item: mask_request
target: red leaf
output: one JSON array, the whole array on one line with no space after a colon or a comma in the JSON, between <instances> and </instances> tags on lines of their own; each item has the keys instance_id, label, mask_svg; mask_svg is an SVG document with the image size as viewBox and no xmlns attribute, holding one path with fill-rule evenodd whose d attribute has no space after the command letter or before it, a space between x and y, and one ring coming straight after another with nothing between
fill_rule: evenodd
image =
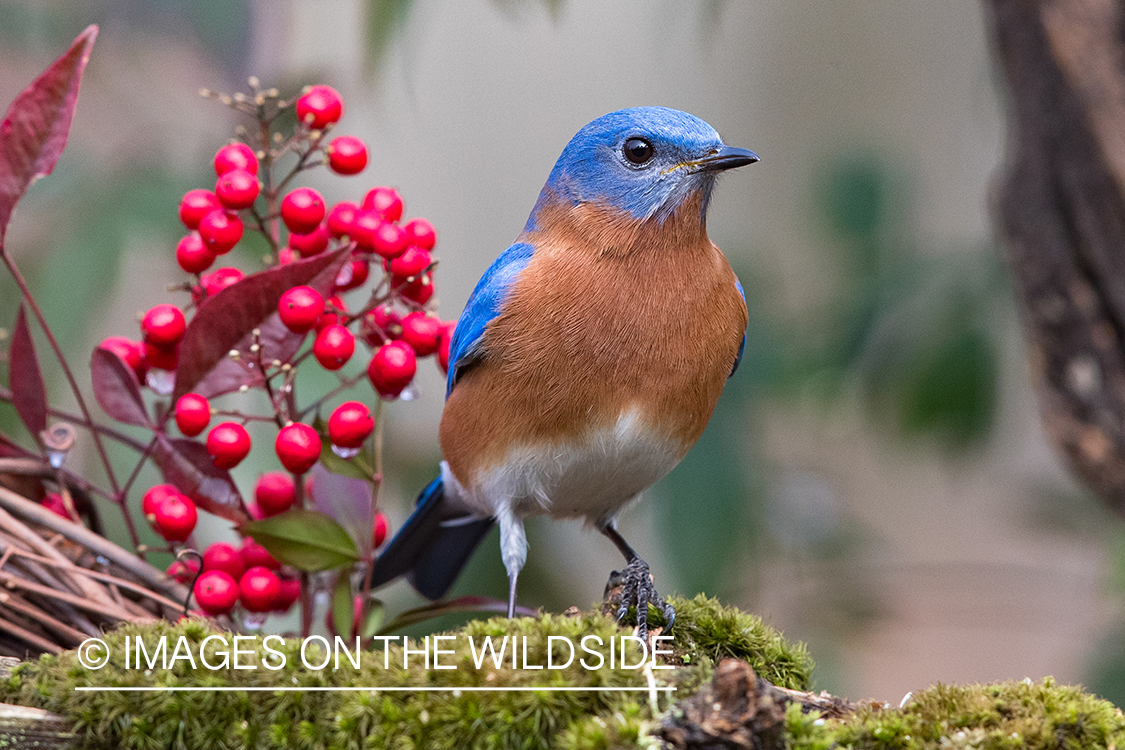
<instances>
[{"instance_id":1,"label":"red leaf","mask_svg":"<svg viewBox=\"0 0 1125 750\"><path fill-rule=\"evenodd\" d=\"M202 444L189 439L170 439L161 433L157 433L157 445L153 455L166 481L174 485L191 498L202 509L239 524L245 523L251 520L240 495L228 471L217 467Z\"/></svg>"},{"instance_id":2,"label":"red leaf","mask_svg":"<svg viewBox=\"0 0 1125 750\"><path fill-rule=\"evenodd\" d=\"M375 514L373 491L371 482L329 472L319 461L311 470L309 476L312 486L311 492L313 507L338 522L347 532L359 547L361 555L366 556L372 551L372 531Z\"/></svg>"},{"instance_id":3,"label":"red leaf","mask_svg":"<svg viewBox=\"0 0 1125 750\"><path fill-rule=\"evenodd\" d=\"M0 434L0 458L37 458L36 454L30 452L18 445L2 434Z\"/></svg>"},{"instance_id":4,"label":"red leaf","mask_svg":"<svg viewBox=\"0 0 1125 750\"><path fill-rule=\"evenodd\" d=\"M12 400L17 412L24 424L38 443L40 433L47 429L47 397L44 383L27 320L24 306L20 305L12 335L10 350L10 386L13 395Z\"/></svg>"},{"instance_id":5,"label":"red leaf","mask_svg":"<svg viewBox=\"0 0 1125 750\"><path fill-rule=\"evenodd\" d=\"M94 394L99 404L105 412L118 421L140 426L153 427L146 410L139 383L134 370L123 361L118 354L98 346L93 353L91 363L91 371Z\"/></svg>"},{"instance_id":6,"label":"red leaf","mask_svg":"<svg viewBox=\"0 0 1125 750\"><path fill-rule=\"evenodd\" d=\"M290 287L307 284L326 296L333 286L340 268L350 257L350 247L331 253L327 253L253 274L226 288L202 304L186 330L180 346L173 402L186 393L193 392L209 397L234 391L244 384L255 385L261 382L260 373L249 372L240 364L229 359L231 349L249 350L253 329L259 328L263 359L268 362L277 359L285 361L298 351L306 334L294 334L281 324L277 314L278 300Z\"/></svg>"},{"instance_id":7,"label":"red leaf","mask_svg":"<svg viewBox=\"0 0 1125 750\"><path fill-rule=\"evenodd\" d=\"M77 100L81 78L98 31L97 25L91 25L77 37L69 50L60 57L13 100L0 127L0 241L1 243L14 208L29 186L38 178L51 173L65 146Z\"/></svg>"}]
</instances>

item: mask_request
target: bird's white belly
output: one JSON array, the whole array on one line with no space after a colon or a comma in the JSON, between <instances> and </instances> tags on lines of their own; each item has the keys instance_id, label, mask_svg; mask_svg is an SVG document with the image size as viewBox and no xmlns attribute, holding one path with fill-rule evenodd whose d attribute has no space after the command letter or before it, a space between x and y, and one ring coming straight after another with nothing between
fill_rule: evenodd
<instances>
[{"instance_id":1,"label":"bird's white belly","mask_svg":"<svg viewBox=\"0 0 1125 750\"><path fill-rule=\"evenodd\" d=\"M501 464L476 476L468 488L453 480L462 499L483 514L492 515L508 509L516 517L546 514L557 518L584 517L595 523L612 517L640 493L669 472L683 456L684 446L678 441L656 432L642 420L636 410L623 411L615 424L587 432L584 438L563 442L516 446L509 451ZM448 488L451 472L443 466Z\"/></svg>"}]
</instances>

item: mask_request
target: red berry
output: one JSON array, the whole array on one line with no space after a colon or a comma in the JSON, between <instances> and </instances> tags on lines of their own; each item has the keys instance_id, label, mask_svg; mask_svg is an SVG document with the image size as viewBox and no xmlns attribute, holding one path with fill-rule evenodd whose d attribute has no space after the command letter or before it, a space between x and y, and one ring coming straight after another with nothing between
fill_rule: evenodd
<instances>
[{"instance_id":1,"label":"red berry","mask_svg":"<svg viewBox=\"0 0 1125 750\"><path fill-rule=\"evenodd\" d=\"M211 615L220 615L229 612L238 600L240 592L238 584L228 573L218 570L214 570L201 575L195 584L193 591L196 600L200 608Z\"/></svg>"},{"instance_id":2,"label":"red berry","mask_svg":"<svg viewBox=\"0 0 1125 750\"><path fill-rule=\"evenodd\" d=\"M201 288L207 297L213 296L228 287L242 280L246 276L240 269L232 267L223 267L201 277Z\"/></svg>"},{"instance_id":3,"label":"red berry","mask_svg":"<svg viewBox=\"0 0 1125 750\"><path fill-rule=\"evenodd\" d=\"M67 520L71 521L76 520L69 512L61 495L57 493L48 493L39 504L46 509Z\"/></svg>"},{"instance_id":4,"label":"red berry","mask_svg":"<svg viewBox=\"0 0 1125 750\"><path fill-rule=\"evenodd\" d=\"M180 560L176 560L171 563L166 570L167 575L182 584L191 584L200 569L200 564L198 560L189 557Z\"/></svg>"},{"instance_id":5,"label":"red berry","mask_svg":"<svg viewBox=\"0 0 1125 750\"><path fill-rule=\"evenodd\" d=\"M437 351L440 343L442 328L442 322L438 318L421 311L417 311L408 314L402 320L402 340L409 344L418 356L426 356Z\"/></svg>"},{"instance_id":6,"label":"red berry","mask_svg":"<svg viewBox=\"0 0 1125 750\"><path fill-rule=\"evenodd\" d=\"M281 266L287 265L294 262L299 259L300 256L290 246L282 246L278 252L278 265Z\"/></svg>"},{"instance_id":7,"label":"red berry","mask_svg":"<svg viewBox=\"0 0 1125 750\"><path fill-rule=\"evenodd\" d=\"M207 247L197 232L193 232L181 239L177 245L176 252L176 259L181 268L189 273L200 273L212 265L216 257Z\"/></svg>"},{"instance_id":8,"label":"red berry","mask_svg":"<svg viewBox=\"0 0 1125 750\"><path fill-rule=\"evenodd\" d=\"M242 237L244 228L241 219L235 214L223 209L218 209L212 211L204 216L199 223L198 230L201 238L212 253L219 255L229 252L239 241Z\"/></svg>"},{"instance_id":9,"label":"red berry","mask_svg":"<svg viewBox=\"0 0 1125 750\"><path fill-rule=\"evenodd\" d=\"M215 193L222 205L231 210L238 210L248 208L253 205L259 194L261 186L256 175L243 169L233 169L219 176L216 183Z\"/></svg>"},{"instance_id":10,"label":"red berry","mask_svg":"<svg viewBox=\"0 0 1125 750\"><path fill-rule=\"evenodd\" d=\"M243 561L248 568L260 566L275 570L281 568L281 563L272 556L265 547L259 544L250 537L246 537L243 541L240 552Z\"/></svg>"},{"instance_id":11,"label":"red berry","mask_svg":"<svg viewBox=\"0 0 1125 750\"><path fill-rule=\"evenodd\" d=\"M146 342L143 345L146 366L151 369L156 369L168 371L173 371L177 368L178 362L178 342L169 346L159 346Z\"/></svg>"},{"instance_id":12,"label":"red berry","mask_svg":"<svg viewBox=\"0 0 1125 750\"><path fill-rule=\"evenodd\" d=\"M142 513L150 523L153 523L156 509L167 497L180 494L179 490L174 486L170 484L159 484L149 489L142 497Z\"/></svg>"},{"instance_id":13,"label":"red berry","mask_svg":"<svg viewBox=\"0 0 1125 750\"><path fill-rule=\"evenodd\" d=\"M279 432L275 442L275 449L279 459L284 467L293 474L304 474L314 465L320 456L321 442L319 435L311 426L298 422L284 426Z\"/></svg>"},{"instance_id":14,"label":"red berry","mask_svg":"<svg viewBox=\"0 0 1125 750\"><path fill-rule=\"evenodd\" d=\"M355 339L352 333L342 325L331 325L320 329L313 346L313 353L317 360L325 369L334 371L340 369L351 357L355 348Z\"/></svg>"},{"instance_id":15,"label":"red berry","mask_svg":"<svg viewBox=\"0 0 1125 750\"><path fill-rule=\"evenodd\" d=\"M388 222L384 222L376 228L372 238L372 247L376 253L385 258L395 258L402 254L407 248L406 234L400 226Z\"/></svg>"},{"instance_id":16,"label":"red berry","mask_svg":"<svg viewBox=\"0 0 1125 750\"><path fill-rule=\"evenodd\" d=\"M327 249L331 237L325 224L321 223L309 233L303 234L291 233L289 237L289 245L303 257L310 257L318 254Z\"/></svg>"},{"instance_id":17,"label":"red berry","mask_svg":"<svg viewBox=\"0 0 1125 750\"><path fill-rule=\"evenodd\" d=\"M443 372L447 373L449 366L449 360L452 337L456 327L456 321L447 321L442 324L442 329L441 338L438 350L438 363Z\"/></svg>"},{"instance_id":18,"label":"red berry","mask_svg":"<svg viewBox=\"0 0 1125 750\"><path fill-rule=\"evenodd\" d=\"M397 282L404 281L421 273L427 269L432 262L432 256L429 251L418 246L409 246L397 257L389 261L389 269Z\"/></svg>"},{"instance_id":19,"label":"red berry","mask_svg":"<svg viewBox=\"0 0 1125 750\"><path fill-rule=\"evenodd\" d=\"M195 393L189 393L184 395L177 401L175 409L175 420L180 432L189 437L193 437L199 434L208 426L211 416L210 406L207 398Z\"/></svg>"},{"instance_id":20,"label":"red berry","mask_svg":"<svg viewBox=\"0 0 1125 750\"><path fill-rule=\"evenodd\" d=\"M282 322L288 329L296 333L303 333L313 328L324 311L324 300L320 293L308 286L296 286L283 293L278 304L279 315Z\"/></svg>"},{"instance_id":21,"label":"red berry","mask_svg":"<svg viewBox=\"0 0 1125 750\"><path fill-rule=\"evenodd\" d=\"M414 218L408 222L403 226L410 244L426 250L432 250L436 242L436 232L432 224L427 220L423 218Z\"/></svg>"},{"instance_id":22,"label":"red berry","mask_svg":"<svg viewBox=\"0 0 1125 750\"><path fill-rule=\"evenodd\" d=\"M400 338L402 333L401 318L390 305L379 305L364 315L361 326L361 335L370 346L379 346L387 340Z\"/></svg>"},{"instance_id":23,"label":"red berry","mask_svg":"<svg viewBox=\"0 0 1125 750\"><path fill-rule=\"evenodd\" d=\"M280 590L277 598L274 604L274 611L284 612L288 611L300 596L301 590L300 578L293 577L279 576L280 586Z\"/></svg>"},{"instance_id":24,"label":"red berry","mask_svg":"<svg viewBox=\"0 0 1125 750\"><path fill-rule=\"evenodd\" d=\"M340 324L343 319L347 316L347 308L345 304L339 296L331 296L326 301L325 311L317 322L317 330L319 331L329 326Z\"/></svg>"},{"instance_id":25,"label":"red berry","mask_svg":"<svg viewBox=\"0 0 1125 750\"><path fill-rule=\"evenodd\" d=\"M372 210L379 214L385 221L396 222L401 218L404 206L401 196L394 188L383 186L373 188L367 192L361 205L363 209Z\"/></svg>"},{"instance_id":26,"label":"red berry","mask_svg":"<svg viewBox=\"0 0 1125 750\"><path fill-rule=\"evenodd\" d=\"M142 334L145 342L158 346L169 346L176 343L182 338L186 325L186 320L181 310L173 304L163 303L155 306L146 312L141 321Z\"/></svg>"},{"instance_id":27,"label":"red berry","mask_svg":"<svg viewBox=\"0 0 1125 750\"><path fill-rule=\"evenodd\" d=\"M270 472L262 475L259 479L254 491L254 496L258 507L264 516L273 516L288 510L295 502L295 484L291 475L283 472Z\"/></svg>"},{"instance_id":28,"label":"red berry","mask_svg":"<svg viewBox=\"0 0 1125 750\"><path fill-rule=\"evenodd\" d=\"M256 174L258 170L258 161L254 150L245 144L235 142L222 147L216 152L214 159L214 167L216 175L220 176L236 169Z\"/></svg>"},{"instance_id":29,"label":"red berry","mask_svg":"<svg viewBox=\"0 0 1125 750\"><path fill-rule=\"evenodd\" d=\"M353 175L359 173L366 167L368 160L368 152L366 144L359 138L352 136L339 136L331 141L326 149L329 166L334 172L344 175Z\"/></svg>"},{"instance_id":30,"label":"red berry","mask_svg":"<svg viewBox=\"0 0 1125 750\"><path fill-rule=\"evenodd\" d=\"M195 505L189 498L179 493L173 495L167 495L157 504L154 511L155 527L157 532L165 539L169 541L185 541L195 527L198 516Z\"/></svg>"},{"instance_id":31,"label":"red berry","mask_svg":"<svg viewBox=\"0 0 1125 750\"><path fill-rule=\"evenodd\" d=\"M376 391L385 398L395 398L410 384L416 372L416 357L413 348L401 341L391 341L380 347L373 356L367 368L368 375Z\"/></svg>"},{"instance_id":32,"label":"red berry","mask_svg":"<svg viewBox=\"0 0 1125 750\"><path fill-rule=\"evenodd\" d=\"M335 287L337 291L347 291L358 287L365 283L370 273L370 267L368 257L361 252L355 251L349 263L342 267L335 281Z\"/></svg>"},{"instance_id":33,"label":"red berry","mask_svg":"<svg viewBox=\"0 0 1125 750\"><path fill-rule=\"evenodd\" d=\"M370 252L374 251L375 238L377 230L385 222L375 211L360 209L355 214L352 220L350 238L356 242L358 248Z\"/></svg>"},{"instance_id":34,"label":"red berry","mask_svg":"<svg viewBox=\"0 0 1125 750\"><path fill-rule=\"evenodd\" d=\"M345 200L334 205L327 215L327 228L331 235L338 238L343 236L352 234L354 221L360 208L357 204Z\"/></svg>"},{"instance_id":35,"label":"red berry","mask_svg":"<svg viewBox=\"0 0 1125 750\"><path fill-rule=\"evenodd\" d=\"M433 296L434 288L431 274L423 274L412 281L397 287L398 293L403 297L420 305L424 304Z\"/></svg>"},{"instance_id":36,"label":"red berry","mask_svg":"<svg viewBox=\"0 0 1125 750\"><path fill-rule=\"evenodd\" d=\"M203 189L194 189L187 192L181 200L179 211L180 219L188 229L197 229L201 219L213 210L220 209L221 205L216 195L211 191Z\"/></svg>"},{"instance_id":37,"label":"red berry","mask_svg":"<svg viewBox=\"0 0 1125 750\"><path fill-rule=\"evenodd\" d=\"M283 221L290 232L301 234L313 232L325 217L325 206L324 199L318 191L307 187L299 187L288 193L282 200L280 208L280 214Z\"/></svg>"},{"instance_id":38,"label":"red berry","mask_svg":"<svg viewBox=\"0 0 1125 750\"><path fill-rule=\"evenodd\" d=\"M343 104L340 95L331 87L324 85L317 85L312 87L297 100L296 107L298 121L313 130L319 130L339 120L343 112Z\"/></svg>"},{"instance_id":39,"label":"red berry","mask_svg":"<svg viewBox=\"0 0 1125 750\"><path fill-rule=\"evenodd\" d=\"M349 401L343 403L334 410L330 416L328 423L328 433L332 445L344 448L358 448L375 428L375 422L367 406L357 401Z\"/></svg>"},{"instance_id":40,"label":"red berry","mask_svg":"<svg viewBox=\"0 0 1125 750\"><path fill-rule=\"evenodd\" d=\"M240 600L244 608L251 612L268 612L272 610L280 592L280 581L277 575L266 567L256 566L247 570L239 580Z\"/></svg>"},{"instance_id":41,"label":"red berry","mask_svg":"<svg viewBox=\"0 0 1125 750\"><path fill-rule=\"evenodd\" d=\"M146 367L144 356L144 345L140 342L136 342L121 336L111 336L102 340L99 346L118 355L135 373L139 381L143 383Z\"/></svg>"},{"instance_id":42,"label":"red berry","mask_svg":"<svg viewBox=\"0 0 1125 750\"><path fill-rule=\"evenodd\" d=\"M220 542L210 545L203 553L203 571L219 570L225 572L236 580L242 576L246 569L239 550L231 544Z\"/></svg>"},{"instance_id":43,"label":"red berry","mask_svg":"<svg viewBox=\"0 0 1125 750\"><path fill-rule=\"evenodd\" d=\"M251 440L249 434L241 424L229 421L218 424L209 431L206 441L206 447L216 466L222 469L228 469L232 468L242 461L248 454L251 448Z\"/></svg>"},{"instance_id":44,"label":"red berry","mask_svg":"<svg viewBox=\"0 0 1125 750\"><path fill-rule=\"evenodd\" d=\"M381 512L378 512L375 517L373 527L373 546L377 549L382 545L388 535L389 525L385 515Z\"/></svg>"}]
</instances>

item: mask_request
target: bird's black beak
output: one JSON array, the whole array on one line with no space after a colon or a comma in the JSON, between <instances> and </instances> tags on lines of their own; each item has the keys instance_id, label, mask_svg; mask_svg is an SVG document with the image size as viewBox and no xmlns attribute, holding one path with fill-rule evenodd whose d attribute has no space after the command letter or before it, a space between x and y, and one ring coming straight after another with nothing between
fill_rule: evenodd
<instances>
[{"instance_id":1,"label":"bird's black beak","mask_svg":"<svg viewBox=\"0 0 1125 750\"><path fill-rule=\"evenodd\" d=\"M760 161L760 157L755 152L745 149L727 146L723 146L712 154L695 162L699 169L710 171L720 171L745 166Z\"/></svg>"}]
</instances>

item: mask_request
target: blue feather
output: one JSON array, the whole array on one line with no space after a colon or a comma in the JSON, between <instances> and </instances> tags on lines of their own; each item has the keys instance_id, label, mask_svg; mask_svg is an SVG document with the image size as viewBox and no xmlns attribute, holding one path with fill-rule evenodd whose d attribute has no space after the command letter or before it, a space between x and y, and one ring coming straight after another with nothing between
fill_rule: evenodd
<instances>
[{"instance_id":1,"label":"blue feather","mask_svg":"<svg viewBox=\"0 0 1125 750\"><path fill-rule=\"evenodd\" d=\"M728 378L734 375L738 368L743 358L746 342L746 333L744 332L736 355L736 359ZM735 283L736 287L742 297L744 303L746 303L746 298L744 289L740 282L736 276Z\"/></svg>"},{"instance_id":2,"label":"blue feather","mask_svg":"<svg viewBox=\"0 0 1125 750\"><path fill-rule=\"evenodd\" d=\"M462 373L479 355L481 339L489 322L499 315L510 287L526 267L534 250L531 244L517 243L512 245L495 260L477 283L455 328L450 347L446 397L450 394Z\"/></svg>"},{"instance_id":3,"label":"blue feather","mask_svg":"<svg viewBox=\"0 0 1125 750\"><path fill-rule=\"evenodd\" d=\"M445 497L443 479L439 476L423 489L417 500L416 508L374 563L371 577L373 586L380 586L402 575L406 575L412 586L427 598L436 599L443 597L479 543L494 523L492 519L475 516Z\"/></svg>"}]
</instances>

